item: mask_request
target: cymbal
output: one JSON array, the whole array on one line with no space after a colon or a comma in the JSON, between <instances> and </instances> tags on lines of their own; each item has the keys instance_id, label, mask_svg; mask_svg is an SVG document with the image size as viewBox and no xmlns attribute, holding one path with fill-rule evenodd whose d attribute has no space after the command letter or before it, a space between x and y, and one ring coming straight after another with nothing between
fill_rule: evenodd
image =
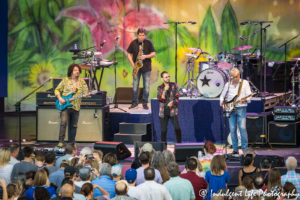
<instances>
[{"instance_id":1,"label":"cymbal","mask_svg":"<svg viewBox=\"0 0 300 200\"><path fill-rule=\"evenodd\" d=\"M300 61L300 57L298 58L290 58L288 59L296 60Z\"/></svg>"},{"instance_id":2,"label":"cymbal","mask_svg":"<svg viewBox=\"0 0 300 200\"><path fill-rule=\"evenodd\" d=\"M200 49L188 47L187 49L194 51L194 52L197 51L197 53L208 54L208 53L200 50Z\"/></svg>"},{"instance_id":3,"label":"cymbal","mask_svg":"<svg viewBox=\"0 0 300 200\"><path fill-rule=\"evenodd\" d=\"M258 56L256 54L248 53L244 53L241 55L246 56Z\"/></svg>"},{"instance_id":4,"label":"cymbal","mask_svg":"<svg viewBox=\"0 0 300 200\"><path fill-rule=\"evenodd\" d=\"M219 65L217 66L223 69L231 69L233 67L232 64L224 62L220 62L216 65Z\"/></svg>"},{"instance_id":5,"label":"cymbal","mask_svg":"<svg viewBox=\"0 0 300 200\"><path fill-rule=\"evenodd\" d=\"M210 59L214 59L214 57L210 56L206 56L208 57L204 57L202 58Z\"/></svg>"},{"instance_id":6,"label":"cymbal","mask_svg":"<svg viewBox=\"0 0 300 200\"><path fill-rule=\"evenodd\" d=\"M197 57L199 56L189 53L183 53L186 55L190 57L198 58Z\"/></svg>"},{"instance_id":7,"label":"cymbal","mask_svg":"<svg viewBox=\"0 0 300 200\"><path fill-rule=\"evenodd\" d=\"M254 47L249 45L247 46L240 46L232 48L232 50L236 51L240 51L247 50L252 48Z\"/></svg>"}]
</instances>

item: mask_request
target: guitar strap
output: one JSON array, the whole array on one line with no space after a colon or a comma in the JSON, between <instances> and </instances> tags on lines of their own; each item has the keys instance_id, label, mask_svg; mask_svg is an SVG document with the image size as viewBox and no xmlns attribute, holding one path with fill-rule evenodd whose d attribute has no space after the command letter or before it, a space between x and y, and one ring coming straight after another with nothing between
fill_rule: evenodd
<instances>
[{"instance_id":1,"label":"guitar strap","mask_svg":"<svg viewBox=\"0 0 300 200\"><path fill-rule=\"evenodd\" d=\"M239 97L240 95L243 83L243 80L242 80L239 86L238 92L237 96Z\"/></svg>"}]
</instances>

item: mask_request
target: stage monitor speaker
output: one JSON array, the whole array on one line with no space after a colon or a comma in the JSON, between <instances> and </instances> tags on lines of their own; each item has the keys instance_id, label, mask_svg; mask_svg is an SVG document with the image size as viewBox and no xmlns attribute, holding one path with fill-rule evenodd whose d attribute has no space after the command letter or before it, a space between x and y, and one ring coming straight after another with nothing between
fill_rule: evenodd
<instances>
[{"instance_id":1,"label":"stage monitor speaker","mask_svg":"<svg viewBox=\"0 0 300 200\"><path fill-rule=\"evenodd\" d=\"M120 87L116 89L116 95L115 93L114 103L123 104L131 104L132 102L133 88L131 87ZM143 99L143 88L139 88L138 91L138 103L142 103Z\"/></svg>"},{"instance_id":2,"label":"stage monitor speaker","mask_svg":"<svg viewBox=\"0 0 300 200\"><path fill-rule=\"evenodd\" d=\"M252 165L258 168L260 168L260 163L263 158L266 157L270 158L272 161L272 168L277 167L281 167L285 166L284 158L280 156L274 155L256 155L254 159L254 164ZM244 155L241 156L240 164L241 166L245 166L244 161Z\"/></svg>"},{"instance_id":3,"label":"stage monitor speaker","mask_svg":"<svg viewBox=\"0 0 300 200\"><path fill-rule=\"evenodd\" d=\"M64 78L54 78L53 81L53 90L57 89L56 88L62 80ZM86 83L89 88L89 78L82 78Z\"/></svg>"},{"instance_id":4,"label":"stage monitor speaker","mask_svg":"<svg viewBox=\"0 0 300 200\"><path fill-rule=\"evenodd\" d=\"M111 153L116 154L118 160L123 160L131 156L131 153L125 145L121 142L103 142L99 141L94 144L94 149L100 150L102 151L104 156L108 153Z\"/></svg>"},{"instance_id":5,"label":"stage monitor speaker","mask_svg":"<svg viewBox=\"0 0 300 200\"><path fill-rule=\"evenodd\" d=\"M149 143L152 144L153 148L155 151L159 151L164 152L162 151L167 150L167 142L142 142L138 141L134 143L135 151L135 157L137 160L138 156L141 146L142 148L145 143Z\"/></svg>"},{"instance_id":6,"label":"stage monitor speaker","mask_svg":"<svg viewBox=\"0 0 300 200\"><path fill-rule=\"evenodd\" d=\"M110 141L110 124L109 107L105 106L100 108L94 107L81 107L79 116L77 132L75 140L77 142L87 142L106 141ZM60 123L61 122L60 113L55 107L51 106L47 107L43 106L37 106L37 141L58 141L59 137ZM67 126L65 141L68 141L68 135L69 127Z\"/></svg>"},{"instance_id":7,"label":"stage monitor speaker","mask_svg":"<svg viewBox=\"0 0 300 200\"><path fill-rule=\"evenodd\" d=\"M198 152L201 151L203 155L204 154L203 151L204 144L202 143L175 143L175 156L176 162L184 162L189 158L192 156L194 156L198 157Z\"/></svg>"},{"instance_id":8,"label":"stage monitor speaker","mask_svg":"<svg viewBox=\"0 0 300 200\"><path fill-rule=\"evenodd\" d=\"M270 122L269 123L269 129L268 134L269 142L273 145L289 146L294 147L298 147L300 144L299 128L300 122L276 122L272 121Z\"/></svg>"},{"instance_id":9,"label":"stage monitor speaker","mask_svg":"<svg viewBox=\"0 0 300 200\"><path fill-rule=\"evenodd\" d=\"M272 112L265 112L265 116L263 112L261 113L246 113L246 125L248 137L248 144L250 145L254 143L260 136L261 135L265 133L266 137L267 135L268 122L272 120L273 117ZM262 143L262 139L259 139L256 144L260 145ZM263 120L265 120L264 127L264 131L263 128Z\"/></svg>"}]
</instances>

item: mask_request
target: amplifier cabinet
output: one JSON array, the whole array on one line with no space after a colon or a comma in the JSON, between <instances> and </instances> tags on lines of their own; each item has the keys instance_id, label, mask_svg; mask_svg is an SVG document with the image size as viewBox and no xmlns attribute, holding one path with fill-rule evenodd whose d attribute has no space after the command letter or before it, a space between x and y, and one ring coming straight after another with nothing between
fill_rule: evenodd
<instances>
[{"instance_id":1,"label":"amplifier cabinet","mask_svg":"<svg viewBox=\"0 0 300 200\"><path fill-rule=\"evenodd\" d=\"M108 105L103 107L81 107L80 111L79 116L77 132L75 140L77 142L87 142L106 141L110 141L110 115ZM45 106L37 106L37 118L36 122L37 132L37 141L58 141L59 137L60 123L61 123L60 112L55 107ZM65 141L68 141L68 135L69 127L67 127Z\"/></svg>"}]
</instances>

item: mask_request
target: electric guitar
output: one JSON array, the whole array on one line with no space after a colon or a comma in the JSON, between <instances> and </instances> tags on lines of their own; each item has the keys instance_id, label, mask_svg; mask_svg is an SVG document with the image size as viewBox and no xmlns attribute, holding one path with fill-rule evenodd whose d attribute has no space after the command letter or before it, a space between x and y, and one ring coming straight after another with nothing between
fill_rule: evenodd
<instances>
[{"instance_id":1,"label":"electric guitar","mask_svg":"<svg viewBox=\"0 0 300 200\"><path fill-rule=\"evenodd\" d=\"M254 93L247 96L237 101L235 100L239 97L238 96L237 94L236 96L231 99L233 100L228 101L224 101L223 104L227 105L227 108L222 112L226 112L229 113L229 117L231 113L236 110L236 104L240 103L241 101L245 100L250 97L251 97L257 93L255 91Z\"/></svg>"},{"instance_id":2,"label":"electric guitar","mask_svg":"<svg viewBox=\"0 0 300 200\"><path fill-rule=\"evenodd\" d=\"M71 101L73 101L79 98L81 98L85 96L86 94L80 95L76 97L71 97L76 93L72 93L67 96L61 96L61 98L62 98L66 101L65 104L62 104L59 100L59 99L56 100L55 105L57 109L61 111L68 107L71 107L72 105ZM92 95L97 93L97 90L94 90L88 93L87 94Z\"/></svg>"}]
</instances>

